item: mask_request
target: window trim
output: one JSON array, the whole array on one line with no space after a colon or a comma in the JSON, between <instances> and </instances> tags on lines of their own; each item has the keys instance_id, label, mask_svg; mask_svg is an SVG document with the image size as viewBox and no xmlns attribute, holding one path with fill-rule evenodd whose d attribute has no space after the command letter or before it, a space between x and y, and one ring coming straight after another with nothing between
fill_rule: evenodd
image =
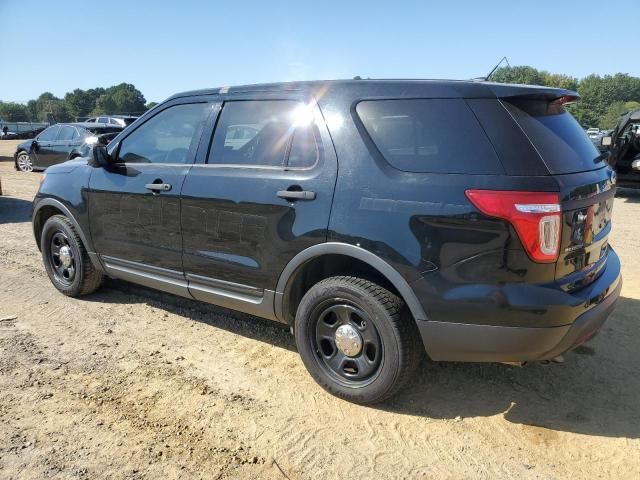
<instances>
[{"instance_id":1,"label":"window trim","mask_svg":"<svg viewBox=\"0 0 640 480\"><path fill-rule=\"evenodd\" d=\"M195 141L192 162L188 163L141 163L119 162L119 156L122 143L134 133L152 119L163 112L171 108L183 105L202 104L209 106L216 103L210 99L203 98L197 99L191 98L187 98L188 101L169 102L156 111L157 106L152 109L153 114L147 118L133 129L122 129L121 133L126 130L126 135L122 138L118 138L116 143L112 140L113 149L110 151L108 150L109 155L116 159L112 164L113 165L129 167L152 166L158 167L163 166L172 167L193 165L196 161L197 153L206 125L204 125L200 128L198 140ZM211 111L204 115L203 121L205 124L209 121ZM189 149L189 154L191 154L191 145ZM194 135L192 142L196 139Z\"/></svg>"},{"instance_id":2,"label":"window trim","mask_svg":"<svg viewBox=\"0 0 640 480\"><path fill-rule=\"evenodd\" d=\"M299 98L265 98L227 98L219 100L220 108L210 138L204 161L200 166L212 168L222 168L250 170L259 170L289 172L302 172L309 171L317 167L321 163L321 159L324 153L321 135L321 125L318 124L318 115L314 115L314 119L312 123L314 136L319 152L315 162L311 165L307 167L291 167L288 165L291 148L295 134L292 134L288 140L285 152L284 163L282 166L278 166L255 164L226 164L209 163L209 159L218 127L223 114L225 105L229 103L250 102L262 102L266 101L273 102L294 102L300 104L312 104L315 113L319 113L319 118L323 118L315 99L306 100Z\"/></svg>"}]
</instances>

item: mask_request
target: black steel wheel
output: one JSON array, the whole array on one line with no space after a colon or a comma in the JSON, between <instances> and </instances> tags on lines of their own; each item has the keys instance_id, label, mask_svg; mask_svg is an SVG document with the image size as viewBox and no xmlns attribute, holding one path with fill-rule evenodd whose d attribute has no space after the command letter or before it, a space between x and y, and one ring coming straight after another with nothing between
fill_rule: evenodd
<instances>
[{"instance_id":1,"label":"black steel wheel","mask_svg":"<svg viewBox=\"0 0 640 480\"><path fill-rule=\"evenodd\" d=\"M325 302L316 309L316 313L311 321L315 324L315 328L309 328L311 346L315 351L320 364L328 374L335 376L336 380L347 385L358 383L364 384L373 379L378 371L381 363L383 346L379 335L373 323L362 309L349 304L344 299L336 299Z\"/></svg>"},{"instance_id":2,"label":"black steel wheel","mask_svg":"<svg viewBox=\"0 0 640 480\"><path fill-rule=\"evenodd\" d=\"M103 274L93 266L86 249L76 228L71 220L62 215L54 215L45 222L41 233L40 244L45 269L53 285L62 293L68 296L79 296L92 293L100 287L103 279Z\"/></svg>"},{"instance_id":3,"label":"black steel wheel","mask_svg":"<svg viewBox=\"0 0 640 480\"><path fill-rule=\"evenodd\" d=\"M61 230L56 230L51 237L48 259L50 266L53 271L57 281L68 286L72 285L75 276L76 268L76 260L74 254L74 249L70 243L69 239L65 232Z\"/></svg>"},{"instance_id":4,"label":"black steel wheel","mask_svg":"<svg viewBox=\"0 0 640 480\"><path fill-rule=\"evenodd\" d=\"M423 352L415 322L405 310L403 301L395 294L375 283L361 278L345 276L327 278L316 284L304 295L297 309L294 327L296 343L305 366L314 379L325 389L335 395L355 403L368 404L381 402L395 394L406 382L417 367Z\"/></svg>"}]
</instances>

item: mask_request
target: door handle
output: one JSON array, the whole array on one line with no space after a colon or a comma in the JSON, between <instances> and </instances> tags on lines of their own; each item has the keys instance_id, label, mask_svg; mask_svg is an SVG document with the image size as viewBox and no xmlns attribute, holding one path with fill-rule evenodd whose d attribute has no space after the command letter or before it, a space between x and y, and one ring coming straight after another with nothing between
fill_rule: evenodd
<instances>
[{"instance_id":1,"label":"door handle","mask_svg":"<svg viewBox=\"0 0 640 480\"><path fill-rule=\"evenodd\" d=\"M146 188L154 192L168 191L171 190L171 185L166 183L150 183L145 185L145 189Z\"/></svg>"},{"instance_id":2,"label":"door handle","mask_svg":"<svg viewBox=\"0 0 640 480\"><path fill-rule=\"evenodd\" d=\"M310 191L282 190L284 191L278 191L277 194L278 197L292 201L295 200L305 200L307 201L316 199L316 192Z\"/></svg>"}]
</instances>

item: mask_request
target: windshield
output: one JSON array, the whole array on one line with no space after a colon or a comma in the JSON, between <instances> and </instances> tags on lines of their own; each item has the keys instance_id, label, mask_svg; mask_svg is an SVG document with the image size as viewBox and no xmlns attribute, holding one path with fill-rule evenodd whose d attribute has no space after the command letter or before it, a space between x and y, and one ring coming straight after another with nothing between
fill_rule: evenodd
<instances>
[{"instance_id":1,"label":"windshield","mask_svg":"<svg viewBox=\"0 0 640 480\"><path fill-rule=\"evenodd\" d=\"M560 102L528 97L513 97L501 101L510 112L541 156L551 174L561 174L574 173L598 169L604 166L604 162L594 162L599 155L597 149L576 120L564 107Z\"/></svg>"}]
</instances>

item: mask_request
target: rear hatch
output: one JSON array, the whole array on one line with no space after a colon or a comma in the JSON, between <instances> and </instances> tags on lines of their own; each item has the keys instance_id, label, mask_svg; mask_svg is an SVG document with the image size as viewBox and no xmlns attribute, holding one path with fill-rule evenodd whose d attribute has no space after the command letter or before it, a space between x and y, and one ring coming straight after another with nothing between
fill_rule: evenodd
<instances>
[{"instance_id":1,"label":"rear hatch","mask_svg":"<svg viewBox=\"0 0 640 480\"><path fill-rule=\"evenodd\" d=\"M558 260L556 264L556 280L566 291L572 291L583 287L594 281L604 269L606 264L613 203L615 191L615 176L582 128L565 107L566 101L575 99L564 95L560 96L551 94L506 97L499 100L519 126L534 147L549 173L556 179L559 186L562 221L562 227Z\"/></svg>"}]
</instances>

